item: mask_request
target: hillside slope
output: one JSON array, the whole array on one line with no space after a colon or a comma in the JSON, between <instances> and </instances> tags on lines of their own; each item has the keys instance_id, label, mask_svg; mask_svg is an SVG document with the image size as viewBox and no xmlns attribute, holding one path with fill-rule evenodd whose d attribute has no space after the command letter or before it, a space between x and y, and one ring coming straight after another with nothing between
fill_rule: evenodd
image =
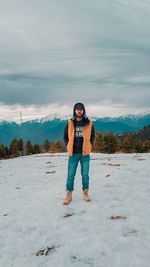
<instances>
[{"instance_id":1,"label":"hillside slope","mask_svg":"<svg viewBox=\"0 0 150 267\"><path fill-rule=\"evenodd\" d=\"M10 160L0 161L0 201L1 205L0 242L1 253L0 254L0 266L31 267L77 267L105 267L125 267L129 266L144 267L149 267L150 236L149 231L150 220L149 211L149 199L150 189L149 168L150 154L109 154L91 153L90 178L90 194L92 201L88 203L84 202L82 197L80 167L78 166L75 182L75 189L73 193L73 200L68 207L61 204L65 195L65 185L67 173L67 163L68 157L66 153L57 154L42 154L17 158ZM48 245L50 249L47 256L40 255L36 255L41 249L45 249ZM121 216L121 219L111 219L111 216Z\"/></svg>"}]
</instances>

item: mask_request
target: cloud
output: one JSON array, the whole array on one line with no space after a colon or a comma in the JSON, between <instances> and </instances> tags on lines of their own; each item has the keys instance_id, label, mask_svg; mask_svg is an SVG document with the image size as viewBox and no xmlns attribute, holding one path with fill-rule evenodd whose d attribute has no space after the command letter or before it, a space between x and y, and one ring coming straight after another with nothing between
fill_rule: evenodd
<instances>
[{"instance_id":1,"label":"cloud","mask_svg":"<svg viewBox=\"0 0 150 267\"><path fill-rule=\"evenodd\" d=\"M45 105L24 105L26 106L20 105L5 105L1 104L0 107L0 121L7 120L11 121L12 120L18 122L16 123L20 123L20 114L22 114L22 118L24 122L29 120L36 119L41 119L47 117L52 117L56 115L61 116L65 116L71 117L73 113L73 107L75 103L79 101L79 99L75 99L75 100L72 104L68 103L61 104L61 109L60 107L60 103L51 104ZM134 114L143 113L146 111L142 108L138 108L138 113L136 108L129 106L124 105L126 104L116 104L109 100L105 100L98 103L89 105L87 101L83 102L85 106L86 110L86 113L89 118L96 117L103 117L107 116L112 117L129 114ZM150 108L148 111L150 112Z\"/></svg>"},{"instance_id":2,"label":"cloud","mask_svg":"<svg viewBox=\"0 0 150 267\"><path fill-rule=\"evenodd\" d=\"M29 2L19 1L16 0L11 3L7 0L1 4L0 17L0 32L1 36L0 43L0 95L1 111L4 106L10 107L19 105L26 108L40 106L50 106L55 103L59 103L60 106L68 105L68 107L79 100L97 108L99 104L108 103L116 107L119 104L118 111L123 113L128 110L147 110L149 107L148 101L150 81L149 76L150 62L149 58L150 52L150 20L148 15L131 8L126 8L109 1L99 1L89 2L82 0L74 2L68 1L51 1L45 0L44 4L34 0ZM127 1L126 4L150 12L150 5L140 1L134 1L134 5ZM111 111L111 107L106 105Z\"/></svg>"}]
</instances>

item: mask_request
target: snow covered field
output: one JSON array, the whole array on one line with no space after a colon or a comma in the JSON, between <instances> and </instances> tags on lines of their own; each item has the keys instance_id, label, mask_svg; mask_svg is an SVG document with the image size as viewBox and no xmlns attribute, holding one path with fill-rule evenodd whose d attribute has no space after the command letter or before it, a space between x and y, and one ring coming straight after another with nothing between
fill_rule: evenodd
<instances>
[{"instance_id":1,"label":"snow covered field","mask_svg":"<svg viewBox=\"0 0 150 267\"><path fill-rule=\"evenodd\" d=\"M7 267L13 266L18 267L85 267L150 267L150 177L149 173L150 161L150 154L111 154L91 153L90 172L90 187L89 194L92 199L92 202L84 202L82 196L80 166L79 162L75 180L75 189L73 193L73 201L67 206L62 205L63 199L65 195L65 187L67 172L67 163L68 157L67 153L59 153L55 154L41 154L0 161L0 267ZM48 248L47 255L38 255L39 250ZM121 216L121 218L112 219L111 216Z\"/></svg>"}]
</instances>

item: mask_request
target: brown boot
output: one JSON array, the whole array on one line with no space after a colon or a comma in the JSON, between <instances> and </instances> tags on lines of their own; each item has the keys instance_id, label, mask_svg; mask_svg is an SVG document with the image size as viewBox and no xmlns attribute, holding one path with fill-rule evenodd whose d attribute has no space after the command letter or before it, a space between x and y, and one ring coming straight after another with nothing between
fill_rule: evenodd
<instances>
[{"instance_id":1,"label":"brown boot","mask_svg":"<svg viewBox=\"0 0 150 267\"><path fill-rule=\"evenodd\" d=\"M88 189L84 189L83 192L83 199L86 201L91 201L91 199L88 194Z\"/></svg>"},{"instance_id":2,"label":"brown boot","mask_svg":"<svg viewBox=\"0 0 150 267\"><path fill-rule=\"evenodd\" d=\"M72 200L72 192L67 190L65 191L67 192L63 202L63 205L68 205Z\"/></svg>"}]
</instances>

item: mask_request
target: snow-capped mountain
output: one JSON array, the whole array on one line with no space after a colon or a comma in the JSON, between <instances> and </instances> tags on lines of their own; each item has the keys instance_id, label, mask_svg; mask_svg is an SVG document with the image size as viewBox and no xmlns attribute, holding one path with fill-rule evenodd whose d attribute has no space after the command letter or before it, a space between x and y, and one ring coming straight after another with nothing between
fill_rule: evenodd
<instances>
[{"instance_id":1,"label":"snow-capped mountain","mask_svg":"<svg viewBox=\"0 0 150 267\"><path fill-rule=\"evenodd\" d=\"M72 115L73 114L65 115L64 116L59 114L60 113L54 113L49 115L48 115L42 118L43 119L38 119L37 121L41 123L45 123L44 122L55 120L53 119L65 120L69 119Z\"/></svg>"},{"instance_id":2,"label":"snow-capped mountain","mask_svg":"<svg viewBox=\"0 0 150 267\"><path fill-rule=\"evenodd\" d=\"M120 121L124 121L126 123L131 121L138 124L139 122L139 120L148 120L148 123L150 118L150 113L146 112L144 113L134 114L130 114L124 115L113 117L108 116L104 117L89 116L87 117L93 121L100 120L104 122L108 122L112 121L113 122ZM61 120L59 121L67 120L72 117L72 114L65 115L61 115L58 113L52 113L54 114L50 114L40 119L36 120L37 121L41 123L48 122L46 121L51 121L57 119Z\"/></svg>"},{"instance_id":3,"label":"snow-capped mountain","mask_svg":"<svg viewBox=\"0 0 150 267\"><path fill-rule=\"evenodd\" d=\"M10 143L13 138L18 138L22 137L25 141L30 140L34 143L43 143L45 139L49 139L51 141L59 140L63 141L63 131L65 126L68 119L72 117L72 114L64 115L60 115L57 113L53 113L53 114L46 116L41 119L37 119L24 122L22 124L10 121L0 121L0 144L4 144L6 145ZM120 134L130 132L136 132L141 129L146 125L150 124L150 113L146 113L142 114L136 114L138 115L129 114L124 116L114 117L104 117L100 118L98 117L88 116L93 122L96 131L101 131L99 132L105 133L110 131L116 134Z\"/></svg>"}]
</instances>

